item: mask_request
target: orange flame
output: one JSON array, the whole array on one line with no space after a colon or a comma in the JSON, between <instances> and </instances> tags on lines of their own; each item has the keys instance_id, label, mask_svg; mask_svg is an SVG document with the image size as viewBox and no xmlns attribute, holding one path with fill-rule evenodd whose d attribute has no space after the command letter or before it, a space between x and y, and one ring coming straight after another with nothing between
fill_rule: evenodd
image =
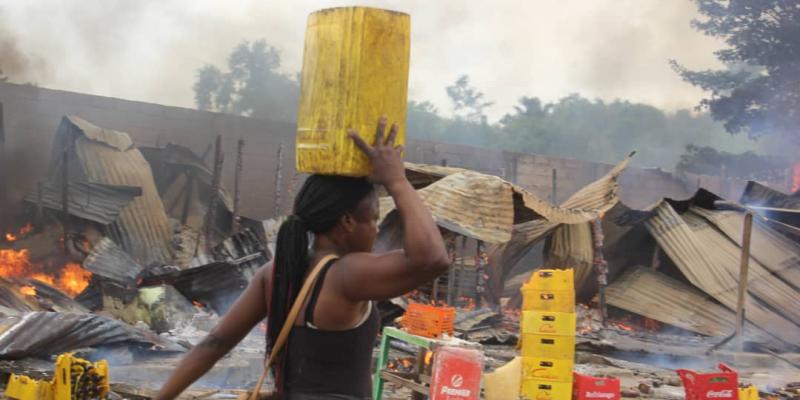
<instances>
[{"instance_id":1,"label":"orange flame","mask_svg":"<svg viewBox=\"0 0 800 400\"><path fill-rule=\"evenodd\" d=\"M0 249L0 277L7 278L27 278L36 280L59 289L71 297L74 297L81 293L89 284L92 274L84 269L79 264L73 263L67 263L56 275L50 275L42 271L42 266L31 262L29 258L29 253L27 249L18 250L8 249Z\"/></svg>"},{"instance_id":2,"label":"orange flame","mask_svg":"<svg viewBox=\"0 0 800 400\"><path fill-rule=\"evenodd\" d=\"M73 263L67 263L64 267L59 278L57 286L72 298L83 292L89 284L92 274L92 273L82 268L79 264Z\"/></svg>"},{"instance_id":3,"label":"orange flame","mask_svg":"<svg viewBox=\"0 0 800 400\"><path fill-rule=\"evenodd\" d=\"M5 236L6 241L9 242L14 242L18 239L17 238L13 233L6 233Z\"/></svg>"},{"instance_id":4,"label":"orange flame","mask_svg":"<svg viewBox=\"0 0 800 400\"><path fill-rule=\"evenodd\" d=\"M19 290L21 294L29 296L35 296L36 294L36 289L32 286L24 286L19 289Z\"/></svg>"},{"instance_id":5,"label":"orange flame","mask_svg":"<svg viewBox=\"0 0 800 400\"><path fill-rule=\"evenodd\" d=\"M426 351L424 358L424 361L425 365L430 365L433 356L433 352L429 351Z\"/></svg>"},{"instance_id":6,"label":"orange flame","mask_svg":"<svg viewBox=\"0 0 800 400\"><path fill-rule=\"evenodd\" d=\"M33 231L33 225L30 223L28 223L20 229L19 234L20 236L24 236L28 234Z\"/></svg>"}]
</instances>

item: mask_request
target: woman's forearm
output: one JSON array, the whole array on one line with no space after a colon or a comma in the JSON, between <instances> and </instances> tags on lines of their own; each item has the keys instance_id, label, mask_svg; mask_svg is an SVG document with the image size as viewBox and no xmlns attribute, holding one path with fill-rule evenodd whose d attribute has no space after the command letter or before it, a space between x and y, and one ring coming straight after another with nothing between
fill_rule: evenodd
<instances>
[{"instance_id":1,"label":"woman's forearm","mask_svg":"<svg viewBox=\"0 0 800 400\"><path fill-rule=\"evenodd\" d=\"M227 354L235 344L231 345L228 341L219 338L210 333L206 338L188 352L181 360L174 371L155 398L155 400L166 400L173 399L180 395L184 390L210 370L218 360Z\"/></svg>"},{"instance_id":2,"label":"woman's forearm","mask_svg":"<svg viewBox=\"0 0 800 400\"><path fill-rule=\"evenodd\" d=\"M407 180L403 180L386 185L387 190L393 198L403 223L404 231L404 248L406 256L411 262L411 266L426 269L441 270L450 264L441 234L429 211L418 194Z\"/></svg>"}]
</instances>

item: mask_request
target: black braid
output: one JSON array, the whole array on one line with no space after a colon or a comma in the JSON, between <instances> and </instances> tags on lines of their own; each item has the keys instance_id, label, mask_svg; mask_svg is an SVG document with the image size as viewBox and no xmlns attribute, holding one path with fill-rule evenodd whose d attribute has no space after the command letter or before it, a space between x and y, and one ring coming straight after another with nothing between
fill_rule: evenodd
<instances>
[{"instance_id":1,"label":"black braid","mask_svg":"<svg viewBox=\"0 0 800 400\"><path fill-rule=\"evenodd\" d=\"M285 220L279 230L276 243L276 252L274 260L272 288L268 320L268 343L274 343L300 288L309 267L309 247L308 232L318 234L327 232L334 228L344 214L354 211L362 200L374 191L374 187L366 179L336 176L311 175L304 183L295 199L294 214ZM281 385L281 367L283 363L279 362L276 369L276 381Z\"/></svg>"}]
</instances>

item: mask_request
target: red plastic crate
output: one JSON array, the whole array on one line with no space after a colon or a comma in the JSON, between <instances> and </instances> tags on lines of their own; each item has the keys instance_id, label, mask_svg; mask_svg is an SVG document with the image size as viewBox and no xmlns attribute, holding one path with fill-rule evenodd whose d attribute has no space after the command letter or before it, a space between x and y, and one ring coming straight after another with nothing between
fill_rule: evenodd
<instances>
[{"instance_id":1,"label":"red plastic crate","mask_svg":"<svg viewBox=\"0 0 800 400\"><path fill-rule=\"evenodd\" d=\"M431 400L477 400L481 398L481 375L483 368L483 356L480 350L445 346L437 349L434 356L429 394Z\"/></svg>"},{"instance_id":2,"label":"red plastic crate","mask_svg":"<svg viewBox=\"0 0 800 400\"><path fill-rule=\"evenodd\" d=\"M409 303L400 325L408 332L417 335L432 338L437 338L445 333L452 335L454 330L455 309L451 307L439 307L427 305L419 303Z\"/></svg>"},{"instance_id":3,"label":"red plastic crate","mask_svg":"<svg viewBox=\"0 0 800 400\"><path fill-rule=\"evenodd\" d=\"M592 400L596 399L609 400L617 400L621 399L620 379L614 378L603 378L574 373L573 396L573 400Z\"/></svg>"},{"instance_id":4,"label":"red plastic crate","mask_svg":"<svg viewBox=\"0 0 800 400\"><path fill-rule=\"evenodd\" d=\"M690 370L682 369L676 370L684 385L687 400L739 400L738 385L738 373L734 370L724 364L719 364L719 369L723 372L713 373L705 373L701 374Z\"/></svg>"}]
</instances>

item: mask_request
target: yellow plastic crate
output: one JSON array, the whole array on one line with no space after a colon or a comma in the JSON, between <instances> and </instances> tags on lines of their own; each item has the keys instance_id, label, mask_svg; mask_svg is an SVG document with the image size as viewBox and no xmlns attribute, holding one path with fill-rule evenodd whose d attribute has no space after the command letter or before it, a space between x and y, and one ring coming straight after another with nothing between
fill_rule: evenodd
<instances>
[{"instance_id":1,"label":"yellow plastic crate","mask_svg":"<svg viewBox=\"0 0 800 400\"><path fill-rule=\"evenodd\" d=\"M534 357L523 357L523 379L529 379L559 382L572 382L573 378L573 373L574 361L571 359L557 359Z\"/></svg>"},{"instance_id":2,"label":"yellow plastic crate","mask_svg":"<svg viewBox=\"0 0 800 400\"><path fill-rule=\"evenodd\" d=\"M527 311L529 310L554 312L575 313L575 291L555 291L531 289L527 287L522 287L523 301L522 311Z\"/></svg>"},{"instance_id":3,"label":"yellow plastic crate","mask_svg":"<svg viewBox=\"0 0 800 400\"><path fill-rule=\"evenodd\" d=\"M522 348L521 353L523 357L536 357L556 359L565 359L572 360L574 359L576 340L574 336L555 336L528 334L522 334Z\"/></svg>"},{"instance_id":4,"label":"yellow plastic crate","mask_svg":"<svg viewBox=\"0 0 800 400\"><path fill-rule=\"evenodd\" d=\"M528 288L538 290L561 291L574 291L574 270L572 269L561 270L549 269L541 269L533 272L529 280L526 285Z\"/></svg>"},{"instance_id":5,"label":"yellow plastic crate","mask_svg":"<svg viewBox=\"0 0 800 400\"><path fill-rule=\"evenodd\" d=\"M758 390L755 385L751 385L744 388L739 388L739 400L759 400L759 395Z\"/></svg>"},{"instance_id":6,"label":"yellow plastic crate","mask_svg":"<svg viewBox=\"0 0 800 400\"><path fill-rule=\"evenodd\" d=\"M521 394L523 399L530 400L568 400L572 399L572 381L568 382L554 382L538 380L523 380L521 387Z\"/></svg>"},{"instance_id":7,"label":"yellow plastic crate","mask_svg":"<svg viewBox=\"0 0 800 400\"><path fill-rule=\"evenodd\" d=\"M571 313L553 312L528 310L522 312L521 333L526 334L552 335L559 336L574 336L576 333L576 313Z\"/></svg>"},{"instance_id":8,"label":"yellow plastic crate","mask_svg":"<svg viewBox=\"0 0 800 400\"><path fill-rule=\"evenodd\" d=\"M296 168L299 172L356 176L368 176L371 171L371 164L348 136L347 129L354 128L369 143L374 142L377 120L384 115L399 126L396 144L405 144L405 135L410 45L410 16L403 13L367 7L343 7L322 10L312 13L307 22L301 81L301 89L297 119L296 150Z\"/></svg>"},{"instance_id":9,"label":"yellow plastic crate","mask_svg":"<svg viewBox=\"0 0 800 400\"><path fill-rule=\"evenodd\" d=\"M9 398L24 400L53 399L53 390L51 382L33 379L27 376L11 374L5 390L4 395Z\"/></svg>"}]
</instances>

